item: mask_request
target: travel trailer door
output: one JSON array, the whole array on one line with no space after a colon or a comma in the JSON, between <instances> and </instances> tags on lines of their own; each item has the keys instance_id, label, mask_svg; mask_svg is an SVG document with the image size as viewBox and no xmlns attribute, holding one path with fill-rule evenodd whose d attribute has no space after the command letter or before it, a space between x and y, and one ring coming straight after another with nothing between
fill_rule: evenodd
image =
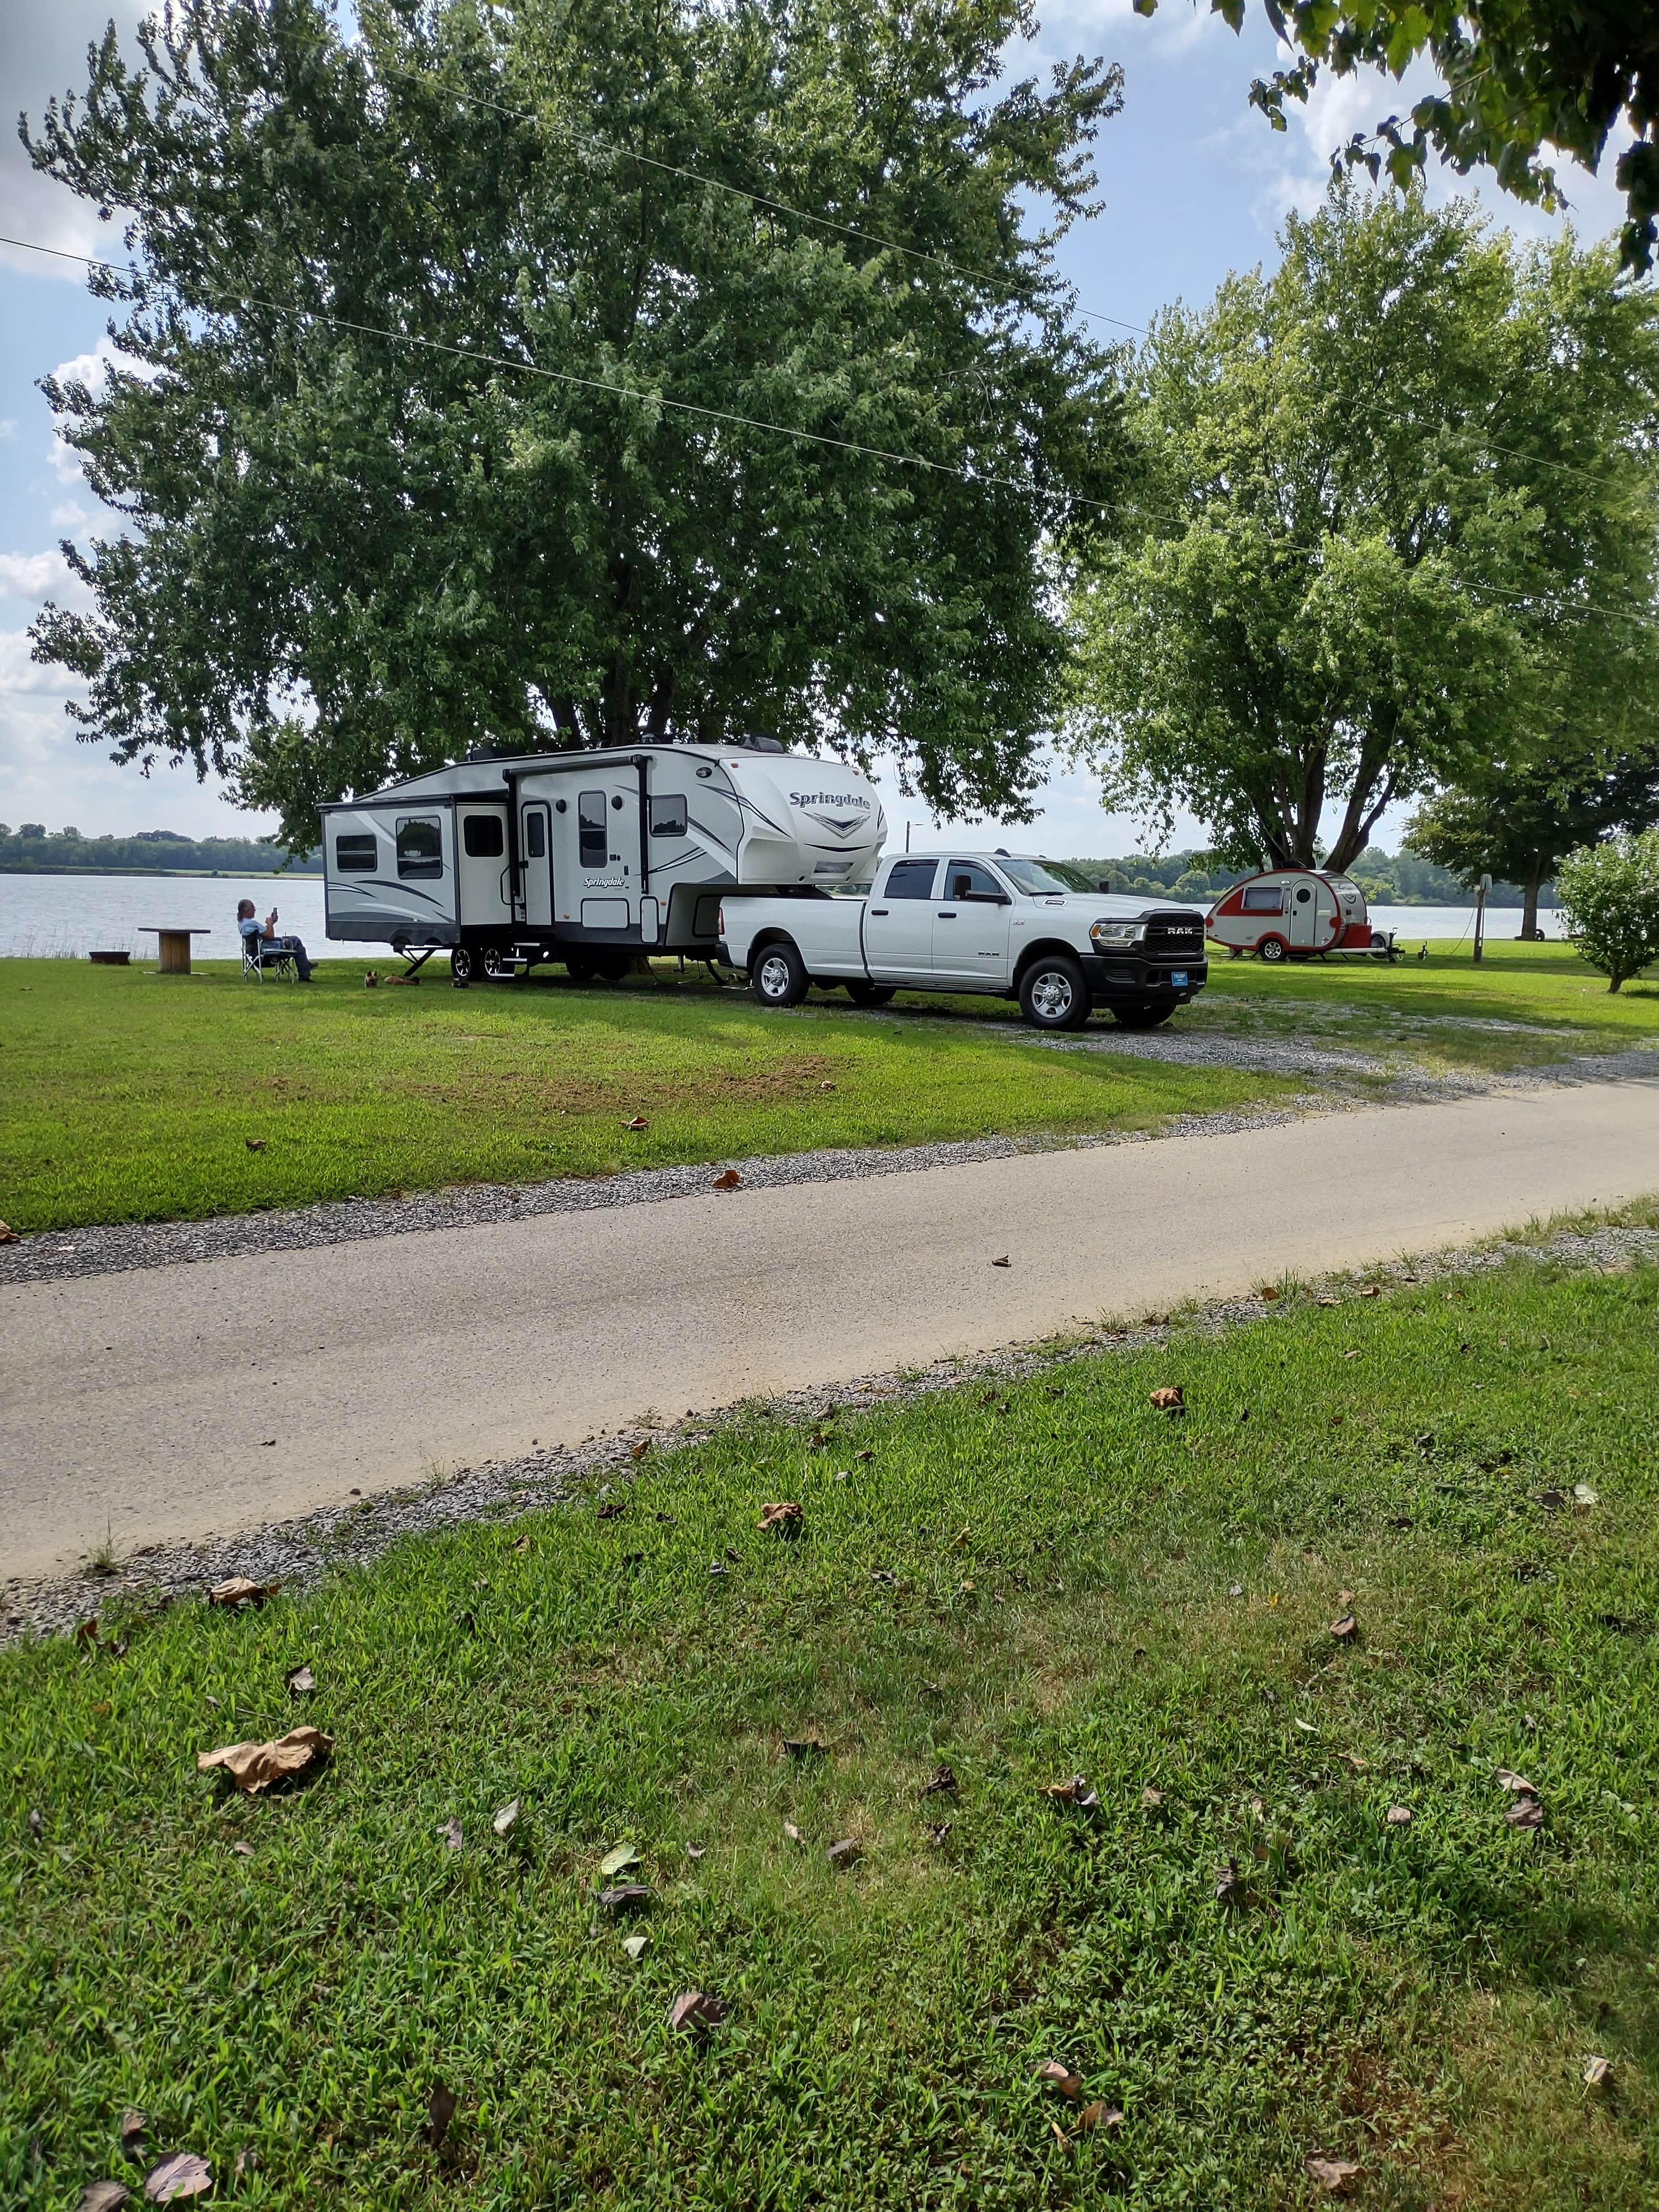
<instances>
[{"instance_id":1,"label":"travel trailer door","mask_svg":"<svg viewBox=\"0 0 1659 2212\"><path fill-rule=\"evenodd\" d=\"M521 875L521 919L530 928L551 930L553 921L552 866L550 813L545 801L526 801L520 806L520 845Z\"/></svg>"},{"instance_id":2,"label":"travel trailer door","mask_svg":"<svg viewBox=\"0 0 1659 2212\"><path fill-rule=\"evenodd\" d=\"M1292 948L1312 948L1316 943L1316 901L1315 882L1311 877L1305 876L1292 879L1289 888L1287 941Z\"/></svg>"},{"instance_id":3,"label":"travel trailer door","mask_svg":"<svg viewBox=\"0 0 1659 2212\"><path fill-rule=\"evenodd\" d=\"M565 901L583 931L628 931L637 919L639 830L637 784L632 767L607 765L580 778L568 802L574 821L578 901Z\"/></svg>"}]
</instances>

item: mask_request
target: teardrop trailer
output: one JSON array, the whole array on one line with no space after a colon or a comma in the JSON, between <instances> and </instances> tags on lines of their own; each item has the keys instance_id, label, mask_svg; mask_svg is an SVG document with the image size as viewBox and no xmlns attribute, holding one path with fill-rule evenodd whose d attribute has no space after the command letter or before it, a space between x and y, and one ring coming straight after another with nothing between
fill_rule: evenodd
<instances>
[{"instance_id":1,"label":"teardrop trailer","mask_svg":"<svg viewBox=\"0 0 1659 2212\"><path fill-rule=\"evenodd\" d=\"M720 892L736 887L785 895L827 890L871 876L887 831L879 796L864 777L834 763L786 753L774 741L751 738L714 745L678 744L535 755L476 751L459 764L322 809L326 933L332 941L388 944L416 969L436 951L447 950L456 981L507 980L544 961L561 961L577 980L620 977L634 957L678 953L702 961L718 957Z\"/></svg>"},{"instance_id":2,"label":"teardrop trailer","mask_svg":"<svg viewBox=\"0 0 1659 2212\"><path fill-rule=\"evenodd\" d=\"M1236 958L1252 950L1267 963L1295 959L1336 957L1393 963L1402 957L1393 933L1372 928L1363 890L1352 879L1334 872L1299 868L1282 868L1261 872L1237 882L1211 909L1206 921L1206 935Z\"/></svg>"}]
</instances>

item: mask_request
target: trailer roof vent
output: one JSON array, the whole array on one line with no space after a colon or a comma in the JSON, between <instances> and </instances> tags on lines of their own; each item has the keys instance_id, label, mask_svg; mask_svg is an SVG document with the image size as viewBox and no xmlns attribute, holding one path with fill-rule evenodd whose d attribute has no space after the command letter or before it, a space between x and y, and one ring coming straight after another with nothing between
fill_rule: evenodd
<instances>
[{"instance_id":1,"label":"trailer roof vent","mask_svg":"<svg viewBox=\"0 0 1659 2212\"><path fill-rule=\"evenodd\" d=\"M465 757L464 764L470 765L494 764L526 757L526 749L519 746L483 746L472 749Z\"/></svg>"}]
</instances>

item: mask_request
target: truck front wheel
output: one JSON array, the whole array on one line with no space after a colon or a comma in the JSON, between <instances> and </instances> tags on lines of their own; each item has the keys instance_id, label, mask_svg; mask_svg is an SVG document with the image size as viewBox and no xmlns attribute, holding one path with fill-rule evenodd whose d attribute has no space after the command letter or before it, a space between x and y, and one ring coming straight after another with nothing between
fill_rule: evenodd
<instances>
[{"instance_id":1,"label":"truck front wheel","mask_svg":"<svg viewBox=\"0 0 1659 2212\"><path fill-rule=\"evenodd\" d=\"M1019 1002L1024 1020L1041 1030L1057 1031L1077 1030L1085 1024L1091 1011L1091 1000L1083 972L1076 962L1064 954L1039 955L1024 973L1019 988Z\"/></svg>"},{"instance_id":2,"label":"truck front wheel","mask_svg":"<svg viewBox=\"0 0 1659 2212\"><path fill-rule=\"evenodd\" d=\"M764 1006L780 1008L794 1006L805 998L811 981L799 949L787 939L770 942L755 957L750 970L750 988L754 997Z\"/></svg>"},{"instance_id":3,"label":"truck front wheel","mask_svg":"<svg viewBox=\"0 0 1659 2212\"><path fill-rule=\"evenodd\" d=\"M846 986L849 998L855 1006L863 1008L882 1007L890 1003L896 994L896 987L878 985L866 981L856 980L848 982Z\"/></svg>"}]
</instances>

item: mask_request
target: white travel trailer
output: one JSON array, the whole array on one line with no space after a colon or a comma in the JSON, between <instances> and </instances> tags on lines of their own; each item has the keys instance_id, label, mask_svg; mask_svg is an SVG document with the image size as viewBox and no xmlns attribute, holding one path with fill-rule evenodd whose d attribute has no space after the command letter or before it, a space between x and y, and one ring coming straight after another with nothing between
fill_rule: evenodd
<instances>
[{"instance_id":1,"label":"white travel trailer","mask_svg":"<svg viewBox=\"0 0 1659 2212\"><path fill-rule=\"evenodd\" d=\"M836 763L785 752L772 741L749 739L714 745L674 744L536 755L477 751L459 764L322 810L327 936L335 941L385 943L417 961L446 948L457 979L509 976L541 960L561 960L575 976L621 975L629 957L653 951L715 957L720 890L735 886L783 893L830 890L870 878L887 828L879 797L864 777Z\"/></svg>"}]
</instances>

